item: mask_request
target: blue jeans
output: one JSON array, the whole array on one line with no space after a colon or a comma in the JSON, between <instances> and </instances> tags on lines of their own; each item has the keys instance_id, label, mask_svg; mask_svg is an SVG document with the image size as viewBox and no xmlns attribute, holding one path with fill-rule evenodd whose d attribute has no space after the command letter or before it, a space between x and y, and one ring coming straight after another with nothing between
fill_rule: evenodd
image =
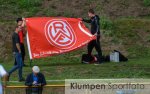
<instances>
[{"instance_id":1,"label":"blue jeans","mask_svg":"<svg viewBox=\"0 0 150 94\"><path fill-rule=\"evenodd\" d=\"M23 63L21 53L15 52L14 56L15 54L15 59L17 63L18 64L14 65L14 67L8 72L9 74L9 76L16 70L18 69L19 80L23 79L22 78L22 71Z\"/></svg>"}]
</instances>

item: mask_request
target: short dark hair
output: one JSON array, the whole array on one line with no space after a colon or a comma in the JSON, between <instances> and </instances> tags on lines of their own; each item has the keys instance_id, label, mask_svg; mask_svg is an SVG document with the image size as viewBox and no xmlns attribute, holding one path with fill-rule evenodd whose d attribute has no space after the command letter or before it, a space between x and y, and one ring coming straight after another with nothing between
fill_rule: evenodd
<instances>
[{"instance_id":1,"label":"short dark hair","mask_svg":"<svg viewBox=\"0 0 150 94\"><path fill-rule=\"evenodd\" d=\"M95 13L93 9L89 9L89 11L87 12L94 14Z\"/></svg>"},{"instance_id":2,"label":"short dark hair","mask_svg":"<svg viewBox=\"0 0 150 94\"><path fill-rule=\"evenodd\" d=\"M18 23L19 21L23 21L22 18L17 18L16 22Z\"/></svg>"}]
</instances>

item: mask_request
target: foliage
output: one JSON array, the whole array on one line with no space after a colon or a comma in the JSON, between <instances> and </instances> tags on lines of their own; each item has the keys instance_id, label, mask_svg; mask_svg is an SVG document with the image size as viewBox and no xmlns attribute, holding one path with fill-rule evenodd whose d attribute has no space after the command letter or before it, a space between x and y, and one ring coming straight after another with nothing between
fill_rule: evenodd
<instances>
[{"instance_id":1,"label":"foliage","mask_svg":"<svg viewBox=\"0 0 150 94\"><path fill-rule=\"evenodd\" d=\"M108 18L103 16L103 17L100 18L100 21L101 29L109 30L113 29L113 22Z\"/></svg>"},{"instance_id":2,"label":"foliage","mask_svg":"<svg viewBox=\"0 0 150 94\"><path fill-rule=\"evenodd\" d=\"M150 0L144 0L143 2L146 7L149 7L150 5Z\"/></svg>"}]
</instances>

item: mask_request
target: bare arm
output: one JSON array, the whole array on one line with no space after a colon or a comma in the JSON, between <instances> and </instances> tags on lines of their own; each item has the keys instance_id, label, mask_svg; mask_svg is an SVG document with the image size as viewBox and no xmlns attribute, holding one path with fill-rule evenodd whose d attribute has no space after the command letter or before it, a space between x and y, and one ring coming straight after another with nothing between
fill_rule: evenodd
<instances>
[{"instance_id":1,"label":"bare arm","mask_svg":"<svg viewBox=\"0 0 150 94\"><path fill-rule=\"evenodd\" d=\"M22 24L23 32L24 36L25 36L27 32L26 31L26 22L25 18L22 18L23 22Z\"/></svg>"},{"instance_id":2,"label":"bare arm","mask_svg":"<svg viewBox=\"0 0 150 94\"><path fill-rule=\"evenodd\" d=\"M26 26L26 23L25 18L22 18L23 22L21 26L24 27Z\"/></svg>"},{"instance_id":3,"label":"bare arm","mask_svg":"<svg viewBox=\"0 0 150 94\"><path fill-rule=\"evenodd\" d=\"M19 52L20 54L21 52L20 44L18 43L16 43L16 46Z\"/></svg>"}]
</instances>

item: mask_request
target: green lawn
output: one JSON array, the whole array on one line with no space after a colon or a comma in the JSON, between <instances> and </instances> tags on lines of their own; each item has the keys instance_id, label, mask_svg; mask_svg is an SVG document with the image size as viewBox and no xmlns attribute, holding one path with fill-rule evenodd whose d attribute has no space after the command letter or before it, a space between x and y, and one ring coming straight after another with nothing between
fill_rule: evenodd
<instances>
[{"instance_id":1,"label":"green lawn","mask_svg":"<svg viewBox=\"0 0 150 94\"><path fill-rule=\"evenodd\" d=\"M149 61L150 63L150 58L145 58L129 59L129 61L127 62L113 63L115 62L106 62L102 64L98 65L90 64L81 64L80 62L81 55L77 55L74 53L68 53L70 54L66 54L52 57L34 60L33 59L32 65L36 65L40 66L41 70L41 72L45 74L46 78L46 80L56 80L75 79L91 79L116 78L150 78L150 66ZM32 71L28 60L26 60L26 64L29 66L23 68L23 74L25 78L31 71ZM10 70L13 65L13 61L11 59L10 61L6 63L3 62L2 64L8 72L9 69ZM10 81L18 81L18 77L17 72L19 71L17 71L13 73L10 78ZM78 50L77 53L84 53L80 50ZM18 84L22 84L24 83L20 83Z\"/></svg>"}]
</instances>

